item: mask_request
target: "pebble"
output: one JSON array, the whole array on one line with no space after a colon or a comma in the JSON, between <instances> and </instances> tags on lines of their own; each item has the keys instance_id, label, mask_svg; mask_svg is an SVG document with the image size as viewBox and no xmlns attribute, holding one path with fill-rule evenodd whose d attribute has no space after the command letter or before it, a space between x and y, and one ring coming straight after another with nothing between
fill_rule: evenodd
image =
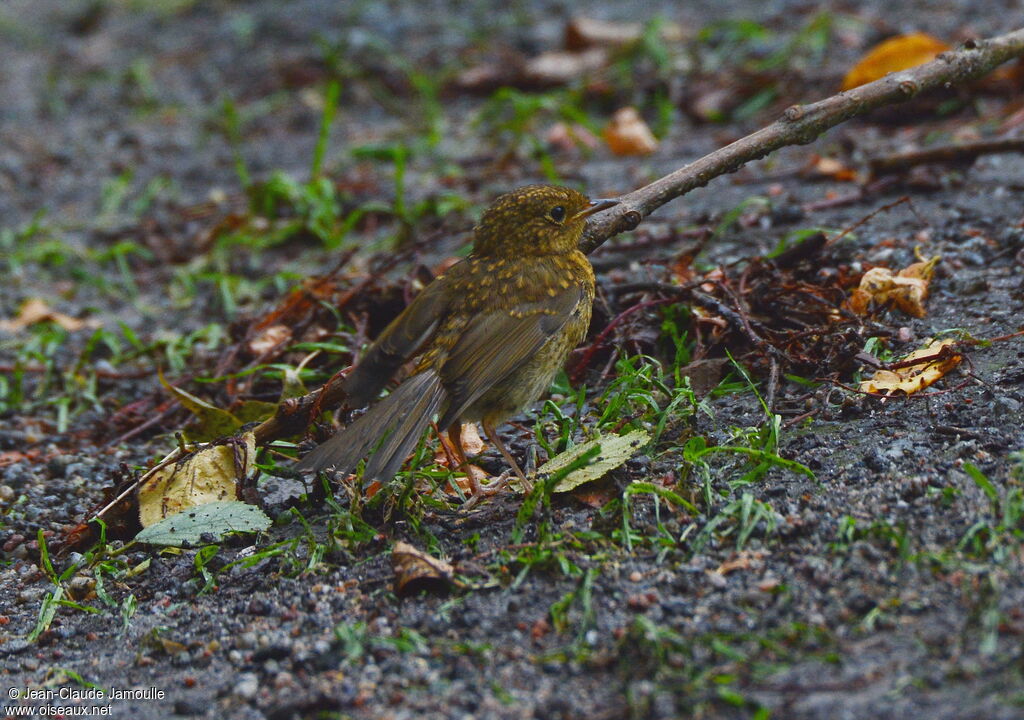
<instances>
[{"instance_id":1,"label":"pebble","mask_svg":"<svg viewBox=\"0 0 1024 720\"><path fill-rule=\"evenodd\" d=\"M246 632L239 635L235 641L235 645L238 649L247 650L255 648L257 643L257 635L253 632Z\"/></svg>"},{"instance_id":2,"label":"pebble","mask_svg":"<svg viewBox=\"0 0 1024 720\"><path fill-rule=\"evenodd\" d=\"M714 571L705 573L712 586L718 589L724 589L728 586L728 582L725 576L720 573Z\"/></svg>"},{"instance_id":3,"label":"pebble","mask_svg":"<svg viewBox=\"0 0 1024 720\"><path fill-rule=\"evenodd\" d=\"M78 575L71 579L68 583L68 589L76 593L86 592L92 588L95 584L95 580L89 577Z\"/></svg>"},{"instance_id":4,"label":"pebble","mask_svg":"<svg viewBox=\"0 0 1024 720\"><path fill-rule=\"evenodd\" d=\"M177 699L174 704L173 710L176 715L187 716L195 716L205 714L208 703L196 698Z\"/></svg>"},{"instance_id":5,"label":"pebble","mask_svg":"<svg viewBox=\"0 0 1024 720\"><path fill-rule=\"evenodd\" d=\"M52 478L60 478L65 477L67 466L75 462L75 457L71 455L57 454L47 462L47 468Z\"/></svg>"},{"instance_id":6,"label":"pebble","mask_svg":"<svg viewBox=\"0 0 1024 720\"><path fill-rule=\"evenodd\" d=\"M994 401L995 407L1006 413L1015 413L1019 411L1021 407L1021 402L1013 398L1004 395L997 397Z\"/></svg>"},{"instance_id":7,"label":"pebble","mask_svg":"<svg viewBox=\"0 0 1024 720\"><path fill-rule=\"evenodd\" d=\"M243 673L238 676L238 681L234 687L233 694L244 699L251 700L257 695L259 688L259 681L256 675L252 673Z\"/></svg>"},{"instance_id":8,"label":"pebble","mask_svg":"<svg viewBox=\"0 0 1024 720\"><path fill-rule=\"evenodd\" d=\"M32 647L33 644L22 638L18 638L7 641L0 646L0 655L13 655L24 651Z\"/></svg>"},{"instance_id":9,"label":"pebble","mask_svg":"<svg viewBox=\"0 0 1024 720\"><path fill-rule=\"evenodd\" d=\"M89 468L84 462L75 462L67 465L64 470L65 477L72 477L78 475L83 475L88 474Z\"/></svg>"},{"instance_id":10,"label":"pebble","mask_svg":"<svg viewBox=\"0 0 1024 720\"><path fill-rule=\"evenodd\" d=\"M17 602L22 603L31 603L40 599L46 591L46 589L42 587L28 587L20 591L17 595Z\"/></svg>"}]
</instances>

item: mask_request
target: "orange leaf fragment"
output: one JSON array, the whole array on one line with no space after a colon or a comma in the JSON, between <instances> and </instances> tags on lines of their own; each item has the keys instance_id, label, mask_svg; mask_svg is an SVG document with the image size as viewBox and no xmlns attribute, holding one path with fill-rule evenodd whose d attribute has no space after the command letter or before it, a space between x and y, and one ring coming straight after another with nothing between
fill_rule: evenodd
<instances>
[{"instance_id":1,"label":"orange leaf fragment","mask_svg":"<svg viewBox=\"0 0 1024 720\"><path fill-rule=\"evenodd\" d=\"M843 81L841 89L845 91L879 79L890 73L912 68L932 60L940 53L950 49L947 44L925 33L912 33L891 38L875 46L848 72Z\"/></svg>"},{"instance_id":2,"label":"orange leaf fragment","mask_svg":"<svg viewBox=\"0 0 1024 720\"><path fill-rule=\"evenodd\" d=\"M928 295L928 287L940 256L935 256L929 259L914 263L895 274L888 268L871 268L862 277L859 287L854 290L849 300L849 307L855 314L865 316L872 302L879 304L891 302L908 314L920 318L925 316L924 302Z\"/></svg>"},{"instance_id":3,"label":"orange leaf fragment","mask_svg":"<svg viewBox=\"0 0 1024 720\"><path fill-rule=\"evenodd\" d=\"M805 177L831 179L841 182L853 182L858 179L856 170L849 167L836 158L826 157L814 154L801 172Z\"/></svg>"},{"instance_id":4,"label":"orange leaf fragment","mask_svg":"<svg viewBox=\"0 0 1024 720\"><path fill-rule=\"evenodd\" d=\"M899 392L909 395L931 385L946 374L961 362L962 355L946 348L952 346L955 341L950 339L940 341L936 340L931 342L926 346L909 354L897 365L901 366L894 370L883 369L876 371L872 377L861 382L860 390L864 392L888 395L893 395ZM915 363L919 358L921 362Z\"/></svg>"},{"instance_id":5,"label":"orange leaf fragment","mask_svg":"<svg viewBox=\"0 0 1024 720\"><path fill-rule=\"evenodd\" d=\"M616 111L608 125L604 128L603 135L609 148L614 154L622 156L650 154L659 146L657 140L636 109L632 107L625 107Z\"/></svg>"}]
</instances>

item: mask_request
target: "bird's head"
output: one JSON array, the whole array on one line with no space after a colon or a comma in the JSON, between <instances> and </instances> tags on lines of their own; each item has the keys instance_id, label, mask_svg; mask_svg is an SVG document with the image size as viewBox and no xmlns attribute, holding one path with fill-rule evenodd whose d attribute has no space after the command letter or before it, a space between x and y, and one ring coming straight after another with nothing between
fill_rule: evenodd
<instances>
[{"instance_id":1,"label":"bird's head","mask_svg":"<svg viewBox=\"0 0 1024 720\"><path fill-rule=\"evenodd\" d=\"M579 242L588 216L616 204L610 200L591 201L583 194L570 188L548 185L531 185L518 188L497 198L484 213L480 223L475 228L474 254L481 255L520 257L526 255L545 255L565 253L575 250Z\"/></svg>"}]
</instances>

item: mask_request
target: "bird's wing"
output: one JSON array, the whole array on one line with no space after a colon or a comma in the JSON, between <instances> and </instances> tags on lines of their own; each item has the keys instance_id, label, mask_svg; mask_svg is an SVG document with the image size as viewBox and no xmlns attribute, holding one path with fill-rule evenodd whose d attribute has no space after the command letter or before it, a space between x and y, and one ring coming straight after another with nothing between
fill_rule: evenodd
<instances>
[{"instance_id":1,"label":"bird's wing","mask_svg":"<svg viewBox=\"0 0 1024 720\"><path fill-rule=\"evenodd\" d=\"M549 299L517 306L514 312L505 310L482 313L471 319L448 355L440 371L448 402L439 427L446 427L456 420L479 397L527 361L555 334L569 321L584 296L583 288L570 288Z\"/></svg>"},{"instance_id":2,"label":"bird's wing","mask_svg":"<svg viewBox=\"0 0 1024 720\"><path fill-rule=\"evenodd\" d=\"M432 370L427 370L408 379L386 397L346 427L307 454L295 468L301 471L318 471L332 467L343 473L351 472L361 459L372 452L367 462L363 476L365 482L376 479L390 481L406 458L411 453L424 430L443 403L444 392L437 374Z\"/></svg>"},{"instance_id":3,"label":"bird's wing","mask_svg":"<svg viewBox=\"0 0 1024 720\"><path fill-rule=\"evenodd\" d=\"M353 408L362 407L374 400L397 370L411 358L436 329L441 318L447 310L446 292L447 286L446 277L440 277L426 287L387 327L367 350L356 367L345 379L345 388L347 392L346 404Z\"/></svg>"}]
</instances>

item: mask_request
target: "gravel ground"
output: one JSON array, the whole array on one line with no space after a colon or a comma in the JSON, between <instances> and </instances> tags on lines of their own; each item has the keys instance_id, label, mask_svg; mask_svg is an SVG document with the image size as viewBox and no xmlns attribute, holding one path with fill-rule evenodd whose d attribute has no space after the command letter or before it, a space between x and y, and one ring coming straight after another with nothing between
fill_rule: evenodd
<instances>
[{"instance_id":1,"label":"gravel ground","mask_svg":"<svg viewBox=\"0 0 1024 720\"><path fill-rule=\"evenodd\" d=\"M753 392L715 395L675 433L679 439L625 464L600 486L604 504L558 496L518 534L519 497L504 494L467 511L426 504L413 516L368 512L364 525L346 527L326 508L304 508L309 527L283 518L266 535L228 538L207 565L214 578L206 592L200 551L160 552L136 545L106 558L109 607L96 596L96 567L66 580L69 595L99 612L61 606L37 641L27 641L53 586L40 566L36 533L58 540L120 477L122 465L142 465L173 447L173 421L119 443L118 411L161 395L150 357L137 377L105 377L91 392L96 401L61 428L57 411L43 401L0 412L0 675L8 687L36 690L150 689L144 698L21 700L22 705L94 704L124 718L619 718L1024 718L1022 561L1024 450L1024 342L1018 338L969 348L967 364L938 385L942 394L879 403L823 385L814 391L784 382L780 403L801 401L813 419L784 425L778 453L813 470L814 478L777 469L742 484L743 462L717 458L710 467L714 501L690 515L635 495L630 523L636 542L623 542L621 492L631 481L673 477L677 492L697 502L702 480L680 455L687 436L725 445L764 418ZM41 252L31 263L5 265L0 317L13 317L24 298L43 297L54 309L114 330L121 323L148 343L264 315L298 278L331 267L338 254L305 237L231 260L239 301L228 309L216 283L200 280L190 296L183 281L213 221L184 211L212 198L220 209L242 206L235 152L258 180L278 169L301 178L308 173L328 77L343 76L342 100L325 162L368 197L395 201L391 167L346 161L350 147L393 140L420 127L423 112L388 52L437 77L515 51L529 56L558 46L569 12L563 3L516 3L498 13L483 3L174 2L12 2L0 6L0 225L0 251L13 253L14 237L44 209L49 231L29 241ZM856 162L928 138L969 139L1021 112L1017 95L988 94L951 116L935 107L848 124L808 147L789 148L664 208L633 237L639 249L610 245L592 256L604 284L660 280L691 240L679 228L716 224L752 196L771 197L773 211L729 227L699 258L707 267L771 251L785 234L810 227L846 228L907 195L911 198L871 217L834 252L848 263L905 267L916 247L941 256L925 318L884 315L903 340L897 356L937 333L961 327L978 340L1016 333L1024 307L1024 164L1014 155L985 157L966 167L936 169L851 202L821 202L853 192L852 184L801 172L816 153ZM448 90L441 97L444 133L432 150L410 162L405 183L410 205L455 188L469 206L416 229L419 255L386 271L396 282L457 252L475 211L504 188L544 179L536 162L500 164L471 121L489 95ZM895 8L879 2L832 5L838 41L781 106L826 95L870 42L897 31L924 30L952 40L1009 31L1023 4L918 1ZM765 114L710 124L682 114L651 157L618 159L602 149L560 160L563 176L599 197L628 191L768 121ZM615 20L648 20L657 14L694 29L728 18L755 19L786 37L814 15L804 3L734 1L703 8L596 3L579 13ZM454 563L469 586L402 597L394 593L390 553L395 540L406 540ZM86 327L53 352L66 388L91 333ZM359 226L357 268L373 267L388 227ZM146 250L128 259L134 292L118 264L94 259L127 238ZM0 330L0 363L10 384L24 332ZM42 262L45 241L59 236L71 251L65 264ZM239 140L232 143L225 97L238 108ZM285 541L288 551L221 568ZM695 542L717 517L727 532ZM530 434L509 432L521 454ZM597 379L588 406L613 378ZM735 537L751 516L748 539ZM76 556L55 559L58 573Z\"/></svg>"}]
</instances>

